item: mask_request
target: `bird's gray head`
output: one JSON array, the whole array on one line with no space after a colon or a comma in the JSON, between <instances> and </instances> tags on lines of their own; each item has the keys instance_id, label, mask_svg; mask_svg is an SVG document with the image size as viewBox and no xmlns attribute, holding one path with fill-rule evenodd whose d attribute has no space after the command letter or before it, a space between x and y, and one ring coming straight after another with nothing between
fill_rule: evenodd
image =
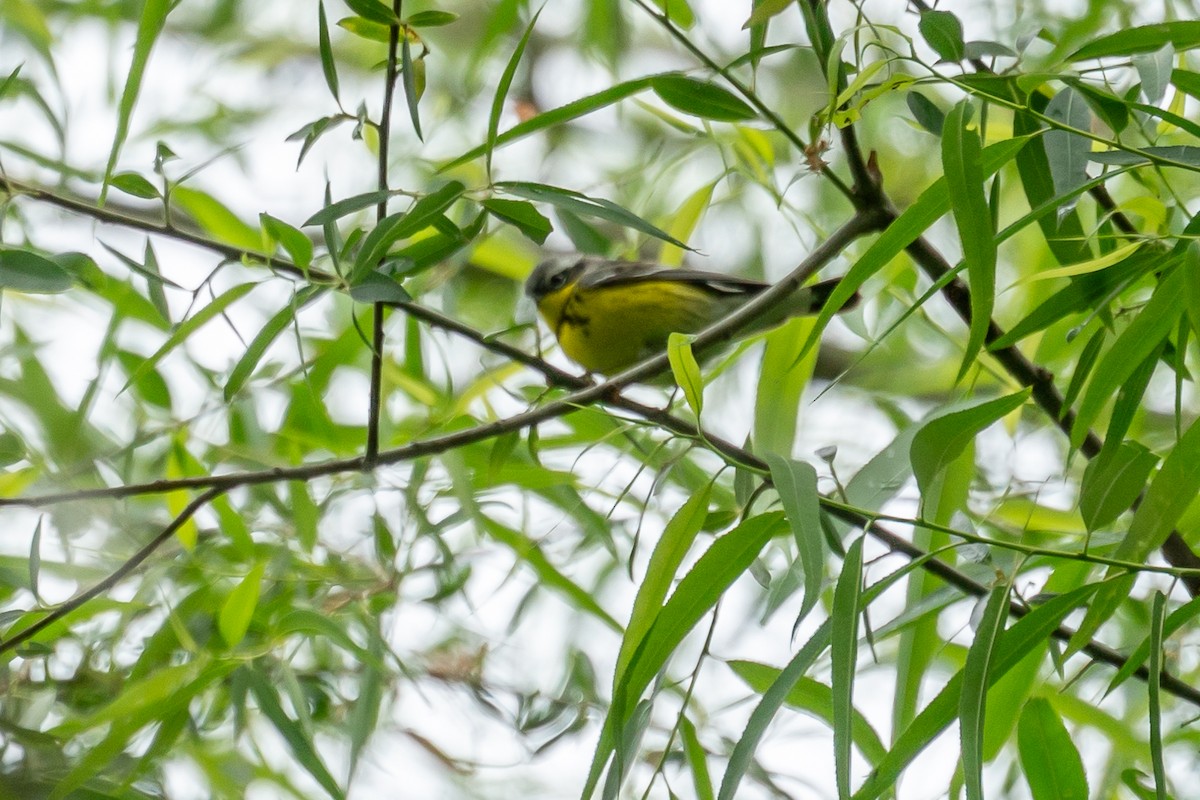
<instances>
[{"instance_id":1,"label":"bird's gray head","mask_svg":"<svg viewBox=\"0 0 1200 800\"><path fill-rule=\"evenodd\" d=\"M589 259L576 256L551 258L540 263L529 276L525 284L525 293L536 302L578 279L581 274L586 271L590 263Z\"/></svg>"}]
</instances>

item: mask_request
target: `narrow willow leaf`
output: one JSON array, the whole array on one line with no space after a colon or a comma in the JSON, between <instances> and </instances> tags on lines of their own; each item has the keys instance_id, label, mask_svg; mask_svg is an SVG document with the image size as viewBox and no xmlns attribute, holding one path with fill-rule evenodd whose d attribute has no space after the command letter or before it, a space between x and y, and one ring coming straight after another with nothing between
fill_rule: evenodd
<instances>
[{"instance_id":1,"label":"narrow willow leaf","mask_svg":"<svg viewBox=\"0 0 1200 800\"><path fill-rule=\"evenodd\" d=\"M1086 168L1091 148L1090 140L1072 131L1052 128L1042 138L1056 195L1067 196L1088 180ZM1090 130L1091 118L1087 104L1082 95L1072 87L1066 86L1053 97L1046 108L1045 115L1067 127L1085 131ZM1059 219L1075 207L1075 199L1064 201L1059 207Z\"/></svg>"},{"instance_id":2,"label":"narrow willow leaf","mask_svg":"<svg viewBox=\"0 0 1200 800\"><path fill-rule=\"evenodd\" d=\"M196 331L221 313L232 304L246 295L258 285L253 283L242 283L234 286L220 295L194 315L180 324L157 351L145 360L127 380L121 390L122 393L133 383L155 367L165 356L185 341Z\"/></svg>"},{"instance_id":3,"label":"narrow willow leaf","mask_svg":"<svg viewBox=\"0 0 1200 800\"><path fill-rule=\"evenodd\" d=\"M651 77L643 77L615 85L596 93L539 114L531 119L519 123L508 130L498 134L491 149L494 150L533 134L591 114L647 89L651 86ZM487 142L440 166L438 172L446 172L484 155L489 151Z\"/></svg>"},{"instance_id":4,"label":"narrow willow leaf","mask_svg":"<svg viewBox=\"0 0 1200 800\"><path fill-rule=\"evenodd\" d=\"M219 240L251 252L256 252L262 249L262 238L259 230L243 221L230 209L210 194L186 187L177 186L172 191L170 196L173 205L181 209L194 219L203 230Z\"/></svg>"},{"instance_id":5,"label":"narrow willow leaf","mask_svg":"<svg viewBox=\"0 0 1200 800\"><path fill-rule=\"evenodd\" d=\"M683 744L684 754L690 769L695 793L696 800L715 800L715 796L711 776L707 764L706 751L700 742L694 724L685 714L680 720L680 731Z\"/></svg>"},{"instance_id":6,"label":"narrow willow leaf","mask_svg":"<svg viewBox=\"0 0 1200 800\"><path fill-rule=\"evenodd\" d=\"M335 60L333 54L326 15L323 0L319 0L318 6L319 38L319 52L322 68L326 83L335 101L340 103L339 90L339 84Z\"/></svg>"},{"instance_id":7,"label":"narrow willow leaf","mask_svg":"<svg viewBox=\"0 0 1200 800\"><path fill-rule=\"evenodd\" d=\"M1150 638L1146 637L1139 645L1126 659L1124 663L1110 682L1104 694L1109 694L1132 676L1146 661L1149 656L1150 646ZM1173 634L1200 614L1200 597L1194 598L1178 608L1168 616L1165 622L1162 635L1164 640Z\"/></svg>"},{"instance_id":8,"label":"narrow willow leaf","mask_svg":"<svg viewBox=\"0 0 1200 800\"><path fill-rule=\"evenodd\" d=\"M862 612L862 550L864 537L859 536L848 549L835 590L830 620L832 624L831 657L835 773L839 797L849 797L851 792L850 782L851 750L853 742L853 686L857 671L858 630L859 616Z\"/></svg>"},{"instance_id":9,"label":"narrow willow leaf","mask_svg":"<svg viewBox=\"0 0 1200 800\"><path fill-rule=\"evenodd\" d=\"M500 191L538 202L545 202L568 211L609 221L650 235L690 251L686 244L631 212L606 199L590 197L581 193L548 185L528 182L497 182L494 187Z\"/></svg>"},{"instance_id":10,"label":"narrow willow leaf","mask_svg":"<svg viewBox=\"0 0 1200 800\"><path fill-rule=\"evenodd\" d=\"M1156 50L1169 43L1178 51L1188 50L1200 45L1200 22L1190 21L1179 21L1127 28L1116 33L1100 37L1074 51L1067 59L1073 61L1118 56L1126 56Z\"/></svg>"},{"instance_id":11,"label":"narrow willow leaf","mask_svg":"<svg viewBox=\"0 0 1200 800\"><path fill-rule=\"evenodd\" d=\"M760 454L773 453L789 456L794 446L803 393L810 383L816 365L817 351L813 349L804 354L804 345L813 330L813 319L806 317L796 317L766 334L755 400L753 436L755 451Z\"/></svg>"},{"instance_id":12,"label":"narrow willow leaf","mask_svg":"<svg viewBox=\"0 0 1200 800\"><path fill-rule=\"evenodd\" d=\"M482 201L481 205L493 216L515 227L525 236L541 246L553 229L551 222L530 203L526 201L508 200L500 198L489 198Z\"/></svg>"},{"instance_id":13,"label":"narrow willow leaf","mask_svg":"<svg viewBox=\"0 0 1200 800\"><path fill-rule=\"evenodd\" d=\"M962 673L962 685L959 704L961 751L965 787L968 800L983 800L982 776L985 712L988 688L994 683L991 672L1004 631L1004 622L1008 613L1010 584L992 588L970 646Z\"/></svg>"},{"instance_id":14,"label":"narrow willow leaf","mask_svg":"<svg viewBox=\"0 0 1200 800\"><path fill-rule=\"evenodd\" d=\"M1156 105L1161 101L1170 82L1175 55L1174 48L1170 42L1166 42L1160 48L1151 52L1135 54L1132 60L1141 82L1141 91L1147 102L1152 105Z\"/></svg>"},{"instance_id":15,"label":"narrow willow leaf","mask_svg":"<svg viewBox=\"0 0 1200 800\"><path fill-rule=\"evenodd\" d=\"M662 100L674 109L702 118L716 121L735 122L753 119L757 113L742 100L724 88L676 73L653 76L650 86Z\"/></svg>"},{"instance_id":16,"label":"narrow willow leaf","mask_svg":"<svg viewBox=\"0 0 1200 800\"><path fill-rule=\"evenodd\" d=\"M500 117L516 71L541 12L540 8L533 16L504 70L497 85L488 120L487 136L485 144L485 161L487 175L492 176L492 157L497 141Z\"/></svg>"},{"instance_id":17,"label":"narrow willow leaf","mask_svg":"<svg viewBox=\"0 0 1200 800\"><path fill-rule=\"evenodd\" d=\"M0 248L0 288L27 293L57 293L67 291L74 284L74 277L59 264L43 256L28 250L9 248Z\"/></svg>"},{"instance_id":18,"label":"narrow willow leaf","mask_svg":"<svg viewBox=\"0 0 1200 800\"><path fill-rule=\"evenodd\" d=\"M325 291L324 287L310 286L303 289L282 308L259 330L235 365L223 389L223 397L227 403L238 393L250 377L270 346L284 329L293 321L298 311L322 295Z\"/></svg>"},{"instance_id":19,"label":"narrow willow leaf","mask_svg":"<svg viewBox=\"0 0 1200 800\"><path fill-rule=\"evenodd\" d=\"M942 137L946 115L935 103L919 92L914 91L906 94L906 102L916 121L922 128L936 136Z\"/></svg>"},{"instance_id":20,"label":"narrow willow leaf","mask_svg":"<svg viewBox=\"0 0 1200 800\"><path fill-rule=\"evenodd\" d=\"M1034 697L1025 704L1018 726L1018 751L1022 769L1034 800L1088 800L1088 783L1079 753L1068 731L1049 701L1040 697Z\"/></svg>"},{"instance_id":21,"label":"narrow willow leaf","mask_svg":"<svg viewBox=\"0 0 1200 800\"><path fill-rule=\"evenodd\" d=\"M1137 442L1124 442L1114 449L1103 453L1088 464L1083 477L1079 502L1081 515L1088 531L1094 532L1113 522L1122 513L1130 508L1138 496L1144 489L1151 471L1158 463L1158 457Z\"/></svg>"},{"instance_id":22,"label":"narrow willow leaf","mask_svg":"<svg viewBox=\"0 0 1200 800\"><path fill-rule=\"evenodd\" d=\"M659 613L679 567L705 522L712 490L711 481L700 491L693 494L668 522L651 555L645 574L638 588L618 654L614 674L614 687L623 675L634 653Z\"/></svg>"},{"instance_id":23,"label":"narrow willow leaf","mask_svg":"<svg viewBox=\"0 0 1200 800\"><path fill-rule=\"evenodd\" d=\"M751 14L742 27L743 31L753 26L763 25L773 17L788 9L796 0L758 0Z\"/></svg>"},{"instance_id":24,"label":"narrow willow leaf","mask_svg":"<svg viewBox=\"0 0 1200 800\"><path fill-rule=\"evenodd\" d=\"M325 791L338 800L346 796L326 767L319 753L315 742L306 730L287 715L282 706L276 686L266 674L251 666L241 668L239 672L254 695L260 710L287 743L297 761L317 782Z\"/></svg>"},{"instance_id":25,"label":"narrow willow leaf","mask_svg":"<svg viewBox=\"0 0 1200 800\"><path fill-rule=\"evenodd\" d=\"M1103 407L1117 390L1164 340L1174 328L1183 310L1183 290L1184 270L1174 269L1162 280L1148 303L1117 339L1098 365L1080 404L1079 411L1071 432L1071 443L1075 448L1080 445Z\"/></svg>"},{"instance_id":26,"label":"narrow willow leaf","mask_svg":"<svg viewBox=\"0 0 1200 800\"><path fill-rule=\"evenodd\" d=\"M833 693L831 687L811 678L799 677L785 699L786 705L805 712L823 721L832 728L834 724L833 709ZM868 762L872 765L881 759L886 752L883 742L866 717L855 708L852 731L854 745ZM783 671L773 667L748 661L731 661L727 664L744 681L759 694L765 694L780 677Z\"/></svg>"},{"instance_id":27,"label":"narrow willow leaf","mask_svg":"<svg viewBox=\"0 0 1200 800\"><path fill-rule=\"evenodd\" d=\"M968 100L963 100L947 115L942 138L942 161L951 207L959 234L970 285L971 311L970 330L958 376L959 381L966 374L985 340L991 320L995 294L995 276L997 255L993 217L989 210L984 188L981 141L978 132L968 126L972 108ZM922 22L931 14L937 12L926 12L922 17Z\"/></svg>"},{"instance_id":28,"label":"narrow willow leaf","mask_svg":"<svg viewBox=\"0 0 1200 800\"><path fill-rule=\"evenodd\" d=\"M423 86L418 86L417 73L412 56L410 39L407 35L401 34L400 39L401 49L402 81L406 103L414 130L419 140L423 140L419 111L419 100L423 90ZM372 0L361 0L366 3Z\"/></svg>"},{"instance_id":29,"label":"narrow willow leaf","mask_svg":"<svg viewBox=\"0 0 1200 800\"><path fill-rule=\"evenodd\" d=\"M690 408L699 418L703 405L703 382L699 366L692 349L691 344L696 336L673 332L668 336L667 351L670 366L676 383L681 389Z\"/></svg>"},{"instance_id":30,"label":"narrow willow leaf","mask_svg":"<svg viewBox=\"0 0 1200 800\"><path fill-rule=\"evenodd\" d=\"M559 592L577 608L586 612L615 631L622 632L622 626L599 605L595 597L564 574L548 559L538 544L522 532L504 525L490 518L483 517L482 521L490 537L512 550L515 556L534 570L542 586Z\"/></svg>"},{"instance_id":31,"label":"narrow willow leaf","mask_svg":"<svg viewBox=\"0 0 1200 800\"><path fill-rule=\"evenodd\" d=\"M218 615L218 629L227 646L232 649L236 647L244 637L257 607L265 567L265 563L257 563L229 594Z\"/></svg>"},{"instance_id":32,"label":"narrow willow leaf","mask_svg":"<svg viewBox=\"0 0 1200 800\"><path fill-rule=\"evenodd\" d=\"M805 345L805 353L819 341L819 335L837 312L849 301L868 279L882 269L950 209L950 200L945 177L935 181L877 237L864 254L854 263L827 300L816 320L813 332ZM1029 140L1027 136L1002 141L984 148L982 158L984 177L989 177L1015 157Z\"/></svg>"},{"instance_id":33,"label":"narrow willow leaf","mask_svg":"<svg viewBox=\"0 0 1200 800\"><path fill-rule=\"evenodd\" d=\"M175 5L169 0L146 0L141 7L132 57L119 103L117 125L105 170L104 181L100 196L100 204L104 202L109 181L114 173L119 156L129 132L129 126L140 92L142 81L154 46L164 27L167 16Z\"/></svg>"},{"instance_id":34,"label":"narrow willow leaf","mask_svg":"<svg viewBox=\"0 0 1200 800\"><path fill-rule=\"evenodd\" d=\"M1162 720L1161 709L1161 678L1163 667L1164 624L1166 597L1161 591L1155 591L1152 596L1149 641L1149 656L1147 685L1148 695L1148 716L1151 760L1153 768L1157 800L1168 800L1168 791L1163 754Z\"/></svg>"},{"instance_id":35,"label":"narrow willow leaf","mask_svg":"<svg viewBox=\"0 0 1200 800\"><path fill-rule=\"evenodd\" d=\"M682 579L635 651L621 679L616 686L611 704L582 794L586 797L592 795L604 767L617 744L619 731L623 730L637 707L639 698L686 636L720 598L732 582L747 570L770 539L786 530L786 521L782 513L772 512L748 519L716 540Z\"/></svg>"},{"instance_id":36,"label":"narrow willow leaf","mask_svg":"<svg viewBox=\"0 0 1200 800\"><path fill-rule=\"evenodd\" d=\"M946 729L957 716L962 689L963 674L961 670L896 738L891 749L855 794L852 800L874 800L894 788L900 775L916 756ZM1031 649L1044 645L1045 640L1062 622L1065 617L1090 597L1098 589L1098 584L1090 584L1055 597L1032 610L1005 631L1001 647L996 649L988 674L989 683L993 683L1018 664Z\"/></svg>"},{"instance_id":37,"label":"narrow willow leaf","mask_svg":"<svg viewBox=\"0 0 1200 800\"><path fill-rule=\"evenodd\" d=\"M400 21L390 7L376 0L343 0L352 11L364 18L385 26L400 26Z\"/></svg>"},{"instance_id":38,"label":"narrow willow leaf","mask_svg":"<svg viewBox=\"0 0 1200 800\"><path fill-rule=\"evenodd\" d=\"M980 431L1022 406L1030 396L1030 390L1026 389L1017 393L977 404L965 410L949 413L926 422L914 436L910 452L914 474L923 494L928 491L939 474L962 453Z\"/></svg>"},{"instance_id":39,"label":"narrow willow leaf","mask_svg":"<svg viewBox=\"0 0 1200 800\"><path fill-rule=\"evenodd\" d=\"M796 543L804 578L804 595L798 620L803 620L819 600L823 579L826 553L825 538L821 531L819 498L816 470L808 463L792 460L772 453L764 456L771 470L772 481L779 495Z\"/></svg>"},{"instance_id":40,"label":"narrow willow leaf","mask_svg":"<svg viewBox=\"0 0 1200 800\"><path fill-rule=\"evenodd\" d=\"M1113 559L1138 563L1144 561L1152 551L1161 546L1200 490L1200 420L1194 421L1167 456L1161 468L1152 480L1132 520L1128 532L1112 554ZM1070 643L1070 650L1076 651L1089 641L1103 623L1109 618L1132 589L1134 577L1123 574L1123 569L1113 567L1108 570L1109 579L1104 582Z\"/></svg>"}]
</instances>

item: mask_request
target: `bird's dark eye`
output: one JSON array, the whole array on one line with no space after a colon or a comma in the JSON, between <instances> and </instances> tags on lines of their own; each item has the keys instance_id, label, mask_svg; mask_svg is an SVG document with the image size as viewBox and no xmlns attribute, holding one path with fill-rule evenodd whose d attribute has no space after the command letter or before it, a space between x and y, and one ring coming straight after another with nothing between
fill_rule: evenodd
<instances>
[{"instance_id":1,"label":"bird's dark eye","mask_svg":"<svg viewBox=\"0 0 1200 800\"><path fill-rule=\"evenodd\" d=\"M564 270L553 274L548 278L547 283L550 289L558 289L565 285L567 277L567 272Z\"/></svg>"}]
</instances>

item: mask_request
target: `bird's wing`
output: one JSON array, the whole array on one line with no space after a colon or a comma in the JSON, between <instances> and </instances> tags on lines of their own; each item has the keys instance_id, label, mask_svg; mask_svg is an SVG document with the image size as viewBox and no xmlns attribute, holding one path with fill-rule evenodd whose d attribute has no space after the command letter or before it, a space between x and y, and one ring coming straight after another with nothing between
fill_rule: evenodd
<instances>
[{"instance_id":1,"label":"bird's wing","mask_svg":"<svg viewBox=\"0 0 1200 800\"><path fill-rule=\"evenodd\" d=\"M755 294L769 285L758 281L730 276L719 273L698 270L673 268L650 262L615 261L599 263L588 270L580 280L580 287L614 286L657 281L681 282L719 294L738 295Z\"/></svg>"}]
</instances>

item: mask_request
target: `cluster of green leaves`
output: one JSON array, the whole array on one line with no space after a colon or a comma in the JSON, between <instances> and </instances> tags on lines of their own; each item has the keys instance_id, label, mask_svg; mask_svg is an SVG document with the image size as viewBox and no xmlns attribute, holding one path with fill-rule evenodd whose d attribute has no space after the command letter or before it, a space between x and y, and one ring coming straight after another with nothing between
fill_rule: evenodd
<instances>
[{"instance_id":1,"label":"cluster of green leaves","mask_svg":"<svg viewBox=\"0 0 1200 800\"><path fill-rule=\"evenodd\" d=\"M1200 430L1190 396L1192 339L1200 330L1200 258L1189 200L1200 166L1200 129L1187 115L1200 99L1200 22L1112 25L1100 4L1078 22L1052 18L1011 41L968 40L954 12L926 9L836 30L825 2L759 0L742 9L740 51L716 52L687 0L593 0L536 11L520 0L480 1L458 10L364 0L317 3L312 36L279 33L271 49L249 39L250 3L222 0L202 15L165 0L101 5L13 0L0 17L29 62L0 64L0 119L25 113L52 136L0 142L7 202L0 266L6 360L0 382L0 506L30 547L4 558L0 788L15 796L161 797L182 763L203 775L213 796L237 797L255 780L284 795L341 797L371 778L369 748L422 747L457 781L469 757L430 720L392 717L397 696L450 684L519 735L537 779L538 753L568 735L598 742L576 790L601 794L788 795L759 752L781 714L802 711L827 729L831 757L830 792L860 800L894 795L907 769L954 726L962 757L944 792L979 799L993 786L1032 799L1170 795L1193 766L1193 666L1172 659L1200 605L1179 600L1180 553L1200 541ZM722 240L705 225L724 213L746 234L746 264L778 249L777 228L840 232L848 270L823 312L765 335L751 414L707 386L754 368L741 352L703 371L686 336L672 336L667 360L681 391L667 415L610 394L583 401L537 352L516 298L536 248L549 242L604 256L648 255L677 265L688 248ZM348 144L380 185L339 196L327 181L319 208L256 209L256 226L231 188L206 182L207 155L236 143L230 114L191 126L140 117L155 55L174 34L300 59L329 98L298 131L253 128L288 106L254 108L238 135L296 148L299 174ZM66 161L71 119L54 88L75 78L61 63L76 30L98 19L135 32L103 165ZM890 442L822 439L862 453L851 476L831 449L819 469L795 456L822 331L856 292L868 299L845 323L860 341L828 397L867 404L897 431ZM1071 508L1001 470L977 437L1005 425L1059 442L1047 473L1069 486ZM537 103L554 50L611 67L610 85L549 109ZM91 319L94 363L56 364L44 308ZM490 644L561 635L553 667L505 673L485 655ZM494 586L496 558L516 598L501 629L481 631L471 611ZM105 223L96 246L83 253L56 248L51 209L78 224ZM890 707L855 693L867 644L893 687ZM672 47L696 67L629 76L647 44ZM796 643L776 664L729 633L760 626ZM1098 637L1122 646L1114 674L1081 673ZM579 156L603 149L606 188L578 179ZM752 699L740 712L716 708L732 674ZM1108 752L1079 754L1070 727L1104 736ZM588 129L616 115L621 158ZM210 358L219 324L241 337L222 361ZM169 249L182 240L209 254L205 273ZM873 567L875 538L907 558ZM381 376L382 403L367 406L369 374ZM95 587L98 596L62 607L50 601ZM1143 569L1166 542L1173 562ZM380 321L381 351L362 321ZM107 228L142 231L132 245ZM547 156L539 168L516 143ZM964 318L948 322L939 295Z\"/></svg>"}]
</instances>

